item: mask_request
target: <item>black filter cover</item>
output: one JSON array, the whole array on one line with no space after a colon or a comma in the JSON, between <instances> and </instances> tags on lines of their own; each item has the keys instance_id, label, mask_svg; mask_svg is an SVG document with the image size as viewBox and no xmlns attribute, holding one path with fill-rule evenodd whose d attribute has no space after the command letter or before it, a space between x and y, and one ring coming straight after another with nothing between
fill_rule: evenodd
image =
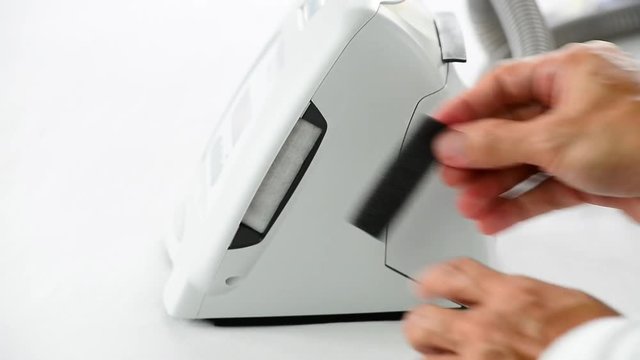
<instances>
[{"instance_id":1,"label":"black filter cover","mask_svg":"<svg viewBox=\"0 0 640 360\"><path fill-rule=\"evenodd\" d=\"M352 224L374 237L380 239L388 226L410 197L436 160L431 148L433 140L448 127L444 124L430 117L426 116L420 123L417 130L408 135L403 144L398 157L390 163L373 188L365 198L352 221Z\"/></svg>"}]
</instances>

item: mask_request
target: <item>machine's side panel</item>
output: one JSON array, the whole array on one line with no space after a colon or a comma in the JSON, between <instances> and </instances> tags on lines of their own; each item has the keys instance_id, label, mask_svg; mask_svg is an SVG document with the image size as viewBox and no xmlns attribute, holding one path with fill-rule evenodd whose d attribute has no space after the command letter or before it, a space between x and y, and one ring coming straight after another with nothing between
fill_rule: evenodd
<instances>
[{"instance_id":1,"label":"machine's side panel","mask_svg":"<svg viewBox=\"0 0 640 360\"><path fill-rule=\"evenodd\" d=\"M408 281L384 267L384 245L352 226L348 221L363 193L366 180L375 177L389 155L398 150L416 105L423 97L441 89L445 85L446 67L442 62L435 28L429 15L423 15L421 29L416 29L396 11L399 5L381 6L377 15L353 38L311 100L327 121L327 132L308 170L264 241L268 246L251 272L230 291L206 296L197 317L216 318L339 314L387 312L406 310L417 303ZM229 251L252 251L251 247Z\"/></svg>"},{"instance_id":2,"label":"machine's side panel","mask_svg":"<svg viewBox=\"0 0 640 360\"><path fill-rule=\"evenodd\" d=\"M493 257L494 239L480 234L472 221L464 219L459 213L456 207L456 195L454 191L443 184L438 173L438 167L434 166L412 196L409 202L397 217L395 222L390 226L386 243L386 262L392 269L417 280L426 266L457 257L470 257L485 263L492 263ZM433 114L444 100L460 92L464 88L452 70L448 77L447 85L443 90L423 99L418 105L408 130L408 134L419 128L422 121L428 121L425 116Z\"/></svg>"},{"instance_id":3,"label":"machine's side panel","mask_svg":"<svg viewBox=\"0 0 640 360\"><path fill-rule=\"evenodd\" d=\"M322 1L314 11L304 7L294 9L284 22L282 27L242 84L213 135L195 177L190 193L178 214L175 229L170 232L167 244L173 264L172 274L165 289L165 304L169 313L181 317L198 317L199 306L210 291L218 292L225 289L213 288L215 279L219 274L244 275L260 255L260 248L250 247L248 256L232 256L236 259L243 259L244 263L226 261L234 270L223 268L227 252L251 200L279 150L320 83L354 34L374 16L379 4L378 0Z\"/></svg>"}]
</instances>

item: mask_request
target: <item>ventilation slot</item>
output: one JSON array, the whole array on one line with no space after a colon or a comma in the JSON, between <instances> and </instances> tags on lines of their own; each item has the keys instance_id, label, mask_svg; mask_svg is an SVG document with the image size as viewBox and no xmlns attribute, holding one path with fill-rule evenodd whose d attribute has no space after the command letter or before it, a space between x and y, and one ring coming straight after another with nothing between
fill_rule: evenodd
<instances>
[{"instance_id":1,"label":"ventilation slot","mask_svg":"<svg viewBox=\"0 0 640 360\"><path fill-rule=\"evenodd\" d=\"M326 129L326 123L315 106L311 103L303 117L299 119L284 143L252 200L229 249L236 249L254 245L260 242L266 235L291 196L303 176L318 148Z\"/></svg>"}]
</instances>

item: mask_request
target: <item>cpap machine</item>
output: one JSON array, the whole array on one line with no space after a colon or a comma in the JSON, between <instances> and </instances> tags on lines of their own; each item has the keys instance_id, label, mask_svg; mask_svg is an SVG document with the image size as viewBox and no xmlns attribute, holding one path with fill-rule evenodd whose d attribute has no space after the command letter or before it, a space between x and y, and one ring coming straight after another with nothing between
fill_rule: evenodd
<instances>
[{"instance_id":1,"label":"cpap machine","mask_svg":"<svg viewBox=\"0 0 640 360\"><path fill-rule=\"evenodd\" d=\"M453 14L431 15L420 0L308 0L299 3L264 50L237 91L209 141L186 198L180 207L166 243L173 265L163 298L169 315L181 318L233 319L395 313L407 310L418 304L411 282L427 266L450 258L466 256L491 264L493 240L480 235L471 223L457 215L453 192L445 187L432 169L380 242L355 227L347 221L392 154L397 154L404 138L447 99L464 90L452 63L466 61L464 39ZM514 56L551 49L549 34L530 31L518 38L518 28L508 32L506 39ZM520 13L507 13L515 1L504 1L505 7L496 7L496 15L514 20ZM441 305L456 306L442 300Z\"/></svg>"}]
</instances>

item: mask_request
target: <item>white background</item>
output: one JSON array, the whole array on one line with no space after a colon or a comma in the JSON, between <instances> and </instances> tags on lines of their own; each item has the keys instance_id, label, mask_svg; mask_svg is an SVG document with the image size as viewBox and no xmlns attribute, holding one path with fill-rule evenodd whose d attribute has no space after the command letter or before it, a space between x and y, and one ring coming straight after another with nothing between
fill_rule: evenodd
<instances>
[{"instance_id":1,"label":"white background","mask_svg":"<svg viewBox=\"0 0 640 360\"><path fill-rule=\"evenodd\" d=\"M177 321L166 316L161 305L161 292L170 267L161 242L166 223L171 217L174 203L234 88L288 6L289 0L218 1L214 0L113 0L108 2L23 0L0 2L0 359L310 359L314 358L409 359L415 357L405 344L398 323L370 323L270 328L219 329L206 322ZM499 240L499 253L506 269L589 290L628 313L640 315L640 294L637 289L640 247L639 229L614 212L580 209L523 226ZM472 66L476 66L484 56L471 45ZM449 1L444 6L455 6L461 2Z\"/></svg>"}]
</instances>

